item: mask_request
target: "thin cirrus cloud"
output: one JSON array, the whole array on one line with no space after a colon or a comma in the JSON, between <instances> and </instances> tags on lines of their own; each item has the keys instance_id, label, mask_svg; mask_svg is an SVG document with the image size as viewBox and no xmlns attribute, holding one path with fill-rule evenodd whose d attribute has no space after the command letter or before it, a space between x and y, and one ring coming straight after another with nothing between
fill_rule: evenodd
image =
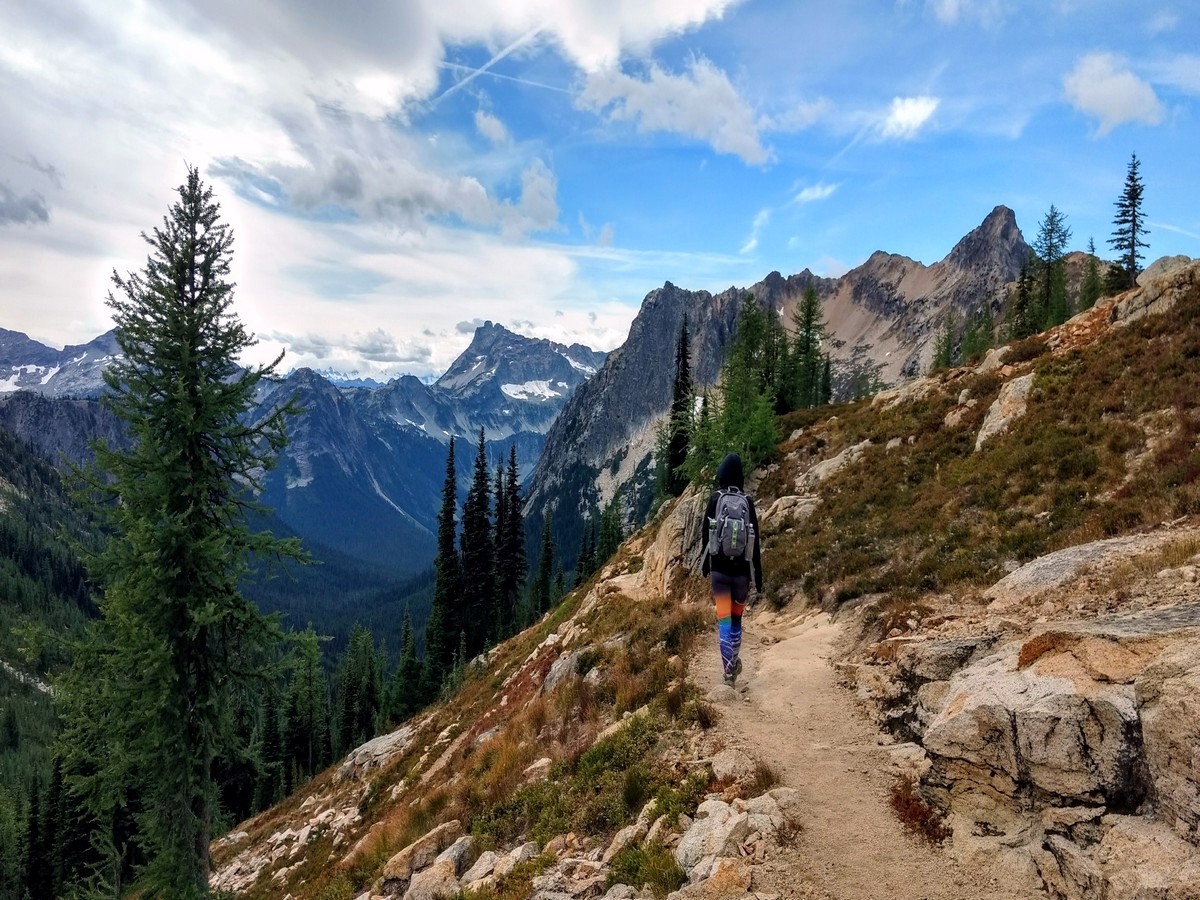
<instances>
[{"instance_id":1,"label":"thin cirrus cloud","mask_svg":"<svg viewBox=\"0 0 1200 900\"><path fill-rule=\"evenodd\" d=\"M796 204L805 204L824 200L829 198L835 193L839 186L838 184L829 184L823 182L812 185L806 186L797 193L793 199Z\"/></svg>"},{"instance_id":2,"label":"thin cirrus cloud","mask_svg":"<svg viewBox=\"0 0 1200 900\"><path fill-rule=\"evenodd\" d=\"M610 120L633 122L641 132L665 132L681 134L706 142L717 152L734 155L753 166L770 161L770 152L762 145L756 113L739 94L724 72L705 58L693 58L683 73L673 74L652 63L643 78L630 75L615 67L588 74L578 102L579 107L605 114Z\"/></svg>"},{"instance_id":3,"label":"thin cirrus cloud","mask_svg":"<svg viewBox=\"0 0 1200 900\"><path fill-rule=\"evenodd\" d=\"M1164 114L1163 107L1151 85L1136 75L1124 60L1114 54L1104 53L1092 53L1081 58L1074 69L1065 76L1063 84L1067 100L1077 110L1097 120L1097 136L1104 136L1120 125L1128 123L1156 125L1162 121Z\"/></svg>"},{"instance_id":4,"label":"thin cirrus cloud","mask_svg":"<svg viewBox=\"0 0 1200 900\"><path fill-rule=\"evenodd\" d=\"M752 223L751 232L739 251L740 254L745 255L753 253L758 247L760 234L769 221L770 217L770 210L766 209L762 209L756 215Z\"/></svg>"}]
</instances>

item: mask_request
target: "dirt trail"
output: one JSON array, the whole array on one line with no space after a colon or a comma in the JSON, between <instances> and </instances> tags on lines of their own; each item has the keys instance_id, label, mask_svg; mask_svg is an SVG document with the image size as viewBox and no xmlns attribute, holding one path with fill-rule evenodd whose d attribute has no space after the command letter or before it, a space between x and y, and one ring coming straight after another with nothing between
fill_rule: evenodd
<instances>
[{"instance_id":1,"label":"dirt trail","mask_svg":"<svg viewBox=\"0 0 1200 900\"><path fill-rule=\"evenodd\" d=\"M745 667L735 693L721 683L715 635L691 666L692 676L723 713L717 728L727 744L773 766L784 785L798 789L808 802L796 848L755 868L753 891L789 898L819 898L823 900L971 900L989 898L1016 900L1045 895L1019 894L959 866L942 851L908 835L890 810L889 793L893 781L879 731L862 713L853 694L840 684L831 663L842 629L822 613L775 616L766 611L748 616L742 656Z\"/></svg>"}]
</instances>

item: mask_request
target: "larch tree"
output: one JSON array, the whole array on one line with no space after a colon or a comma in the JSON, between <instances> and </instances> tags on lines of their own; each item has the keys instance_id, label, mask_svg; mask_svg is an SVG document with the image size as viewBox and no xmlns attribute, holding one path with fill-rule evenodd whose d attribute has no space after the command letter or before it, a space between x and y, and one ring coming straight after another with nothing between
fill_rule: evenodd
<instances>
[{"instance_id":1,"label":"larch tree","mask_svg":"<svg viewBox=\"0 0 1200 900\"><path fill-rule=\"evenodd\" d=\"M1115 229L1107 243L1118 253L1120 267L1123 271L1123 277L1115 280L1122 281L1125 289L1134 287L1140 270L1139 263L1143 256L1141 250L1150 246L1142 238L1149 234L1142 209L1144 189L1140 176L1140 162L1134 153L1128 165L1124 188L1120 197L1115 204L1117 211L1113 221Z\"/></svg>"},{"instance_id":2,"label":"larch tree","mask_svg":"<svg viewBox=\"0 0 1200 900\"><path fill-rule=\"evenodd\" d=\"M208 896L209 846L218 806L213 764L220 754L242 752L230 715L237 693L260 689L259 663L279 639L278 626L243 596L238 586L253 557L300 556L298 545L249 528L255 493L286 441L285 418L295 410L289 402L252 422L258 386L279 364L243 368L238 358L256 343L232 311L234 285L230 278L233 236L197 169L191 167L162 225L143 237L152 249L143 272L114 276L108 300L121 353L103 374L108 390L103 402L125 424L129 449L96 445L96 470L86 477L84 490L106 525L107 543L88 562L100 589L100 619L63 684L65 727L61 742L75 757L72 789L85 797L98 821L113 821L130 793L138 798L138 841L146 862L139 873L140 895L187 899Z\"/></svg>"},{"instance_id":3,"label":"larch tree","mask_svg":"<svg viewBox=\"0 0 1200 900\"><path fill-rule=\"evenodd\" d=\"M1065 257L1072 230L1066 225L1066 216L1053 204L1042 221L1034 245L1039 261L1037 300L1036 307L1041 311L1041 318L1037 324L1039 330L1058 325L1066 321L1070 312L1067 294Z\"/></svg>"}]
</instances>

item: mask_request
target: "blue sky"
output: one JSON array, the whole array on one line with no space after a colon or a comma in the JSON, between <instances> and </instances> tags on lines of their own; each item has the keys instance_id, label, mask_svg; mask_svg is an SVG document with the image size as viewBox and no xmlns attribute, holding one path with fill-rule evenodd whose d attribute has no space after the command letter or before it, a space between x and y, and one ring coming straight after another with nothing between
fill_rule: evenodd
<instances>
[{"instance_id":1,"label":"blue sky","mask_svg":"<svg viewBox=\"0 0 1200 900\"><path fill-rule=\"evenodd\" d=\"M235 229L239 314L260 337L263 357L285 347L290 364L353 369L377 376L439 372L465 347L474 323L490 318L524 333L611 350L621 342L644 294L665 282L713 290L756 282L771 270L839 275L881 249L934 263L998 203L1012 207L1028 240L1052 202L1066 214L1077 250L1092 236L1103 253L1131 152L1141 158L1152 258L1168 254L1200 255L1200 11L1193 2L1077 0L879 0L833 4L770 0L364 0L351 6L315 0L181 0L21 2L0 2L0 252L0 324L56 345L86 340L109 327L104 301L109 273L139 268L146 256L137 234L158 222L188 162L202 168Z\"/></svg>"}]
</instances>

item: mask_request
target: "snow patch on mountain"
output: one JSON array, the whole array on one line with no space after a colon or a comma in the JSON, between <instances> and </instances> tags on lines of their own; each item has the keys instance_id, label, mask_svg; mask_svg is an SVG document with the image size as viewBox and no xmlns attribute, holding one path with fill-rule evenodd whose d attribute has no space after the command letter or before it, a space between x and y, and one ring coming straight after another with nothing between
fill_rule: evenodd
<instances>
[{"instance_id":1,"label":"snow patch on mountain","mask_svg":"<svg viewBox=\"0 0 1200 900\"><path fill-rule=\"evenodd\" d=\"M518 384L503 384L499 387L505 395L514 399L523 400L546 400L563 396L560 392L553 389L549 381L539 380L533 380ZM562 382L556 382L564 391L568 386Z\"/></svg>"}]
</instances>

